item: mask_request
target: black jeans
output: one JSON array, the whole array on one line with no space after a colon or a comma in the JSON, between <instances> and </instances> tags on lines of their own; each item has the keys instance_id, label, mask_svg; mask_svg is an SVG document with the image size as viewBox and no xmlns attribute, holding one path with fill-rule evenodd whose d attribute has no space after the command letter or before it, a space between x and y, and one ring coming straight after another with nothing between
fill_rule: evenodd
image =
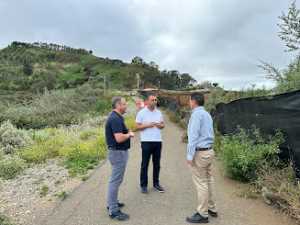
<instances>
[{"instance_id":1,"label":"black jeans","mask_svg":"<svg viewBox=\"0 0 300 225\"><path fill-rule=\"evenodd\" d=\"M153 185L159 185L159 181L160 163L161 156L162 142L143 142L141 143L142 151L142 159L140 177L140 183L141 187L147 187L148 183L148 167L151 156L152 154L153 170Z\"/></svg>"}]
</instances>

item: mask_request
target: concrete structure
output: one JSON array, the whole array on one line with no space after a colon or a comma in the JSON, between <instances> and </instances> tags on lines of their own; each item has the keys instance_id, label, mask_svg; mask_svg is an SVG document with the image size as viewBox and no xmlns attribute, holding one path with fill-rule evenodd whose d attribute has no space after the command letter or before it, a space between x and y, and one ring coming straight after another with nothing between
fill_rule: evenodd
<instances>
[{"instance_id":1,"label":"concrete structure","mask_svg":"<svg viewBox=\"0 0 300 225\"><path fill-rule=\"evenodd\" d=\"M140 95L145 96L150 92L153 92L157 94L159 98L170 101L174 101L181 107L188 107L189 105L189 99L191 94L196 92L197 93L202 93L207 97L210 92L210 90L208 89L203 89L187 91L179 91L171 90L157 89L153 89L149 88L147 89L143 89L138 91Z\"/></svg>"}]
</instances>

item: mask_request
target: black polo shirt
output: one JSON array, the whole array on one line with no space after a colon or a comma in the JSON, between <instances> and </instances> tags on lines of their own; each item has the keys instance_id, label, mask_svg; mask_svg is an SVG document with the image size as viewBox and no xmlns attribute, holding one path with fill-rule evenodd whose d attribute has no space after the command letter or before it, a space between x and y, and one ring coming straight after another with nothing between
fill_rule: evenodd
<instances>
[{"instance_id":1,"label":"black polo shirt","mask_svg":"<svg viewBox=\"0 0 300 225\"><path fill-rule=\"evenodd\" d=\"M114 136L115 133L120 133L127 134L128 132L128 130L124 122L124 118L121 115L114 111L112 111L109 116L106 122L105 129L106 142L109 149L120 150L128 150L130 147L130 138L125 141L121 143L117 143L117 142Z\"/></svg>"}]
</instances>

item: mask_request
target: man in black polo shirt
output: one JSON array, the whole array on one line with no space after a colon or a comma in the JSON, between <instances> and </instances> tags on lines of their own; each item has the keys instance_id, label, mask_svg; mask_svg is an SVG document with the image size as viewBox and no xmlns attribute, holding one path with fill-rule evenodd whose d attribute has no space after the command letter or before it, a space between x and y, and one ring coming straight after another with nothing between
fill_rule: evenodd
<instances>
[{"instance_id":1,"label":"man in black polo shirt","mask_svg":"<svg viewBox=\"0 0 300 225\"><path fill-rule=\"evenodd\" d=\"M126 100L121 97L114 97L112 101L112 106L113 110L110 114L106 122L105 129L106 141L108 148L108 159L112 167L112 172L109 183L107 199L107 203L109 212L109 216L113 219L120 220L125 220L129 219L129 215L121 212L120 208L124 206L124 204L118 201L118 195L119 187L123 180L124 175L128 159L128 150L130 147L130 138L134 137L134 133L128 130L124 122L124 119L122 115L126 112L127 106Z\"/></svg>"}]
</instances>

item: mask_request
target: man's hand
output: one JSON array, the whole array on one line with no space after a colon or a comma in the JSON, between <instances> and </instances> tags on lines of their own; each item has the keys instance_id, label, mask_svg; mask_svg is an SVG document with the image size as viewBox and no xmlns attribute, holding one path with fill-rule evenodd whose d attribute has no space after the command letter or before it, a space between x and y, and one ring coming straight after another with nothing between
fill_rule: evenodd
<instances>
[{"instance_id":1,"label":"man's hand","mask_svg":"<svg viewBox=\"0 0 300 225\"><path fill-rule=\"evenodd\" d=\"M131 131L129 131L128 136L129 134L129 138L131 138L135 136L135 134Z\"/></svg>"},{"instance_id":2,"label":"man's hand","mask_svg":"<svg viewBox=\"0 0 300 225\"><path fill-rule=\"evenodd\" d=\"M193 164L193 160L187 160L187 164L190 166L193 166L194 162Z\"/></svg>"},{"instance_id":3,"label":"man's hand","mask_svg":"<svg viewBox=\"0 0 300 225\"><path fill-rule=\"evenodd\" d=\"M148 124L147 125L148 128L152 128L156 126L156 123L154 122L152 122Z\"/></svg>"},{"instance_id":4,"label":"man's hand","mask_svg":"<svg viewBox=\"0 0 300 225\"><path fill-rule=\"evenodd\" d=\"M160 123L155 123L156 127L160 129L163 129L164 127L164 122L158 122Z\"/></svg>"}]
</instances>

